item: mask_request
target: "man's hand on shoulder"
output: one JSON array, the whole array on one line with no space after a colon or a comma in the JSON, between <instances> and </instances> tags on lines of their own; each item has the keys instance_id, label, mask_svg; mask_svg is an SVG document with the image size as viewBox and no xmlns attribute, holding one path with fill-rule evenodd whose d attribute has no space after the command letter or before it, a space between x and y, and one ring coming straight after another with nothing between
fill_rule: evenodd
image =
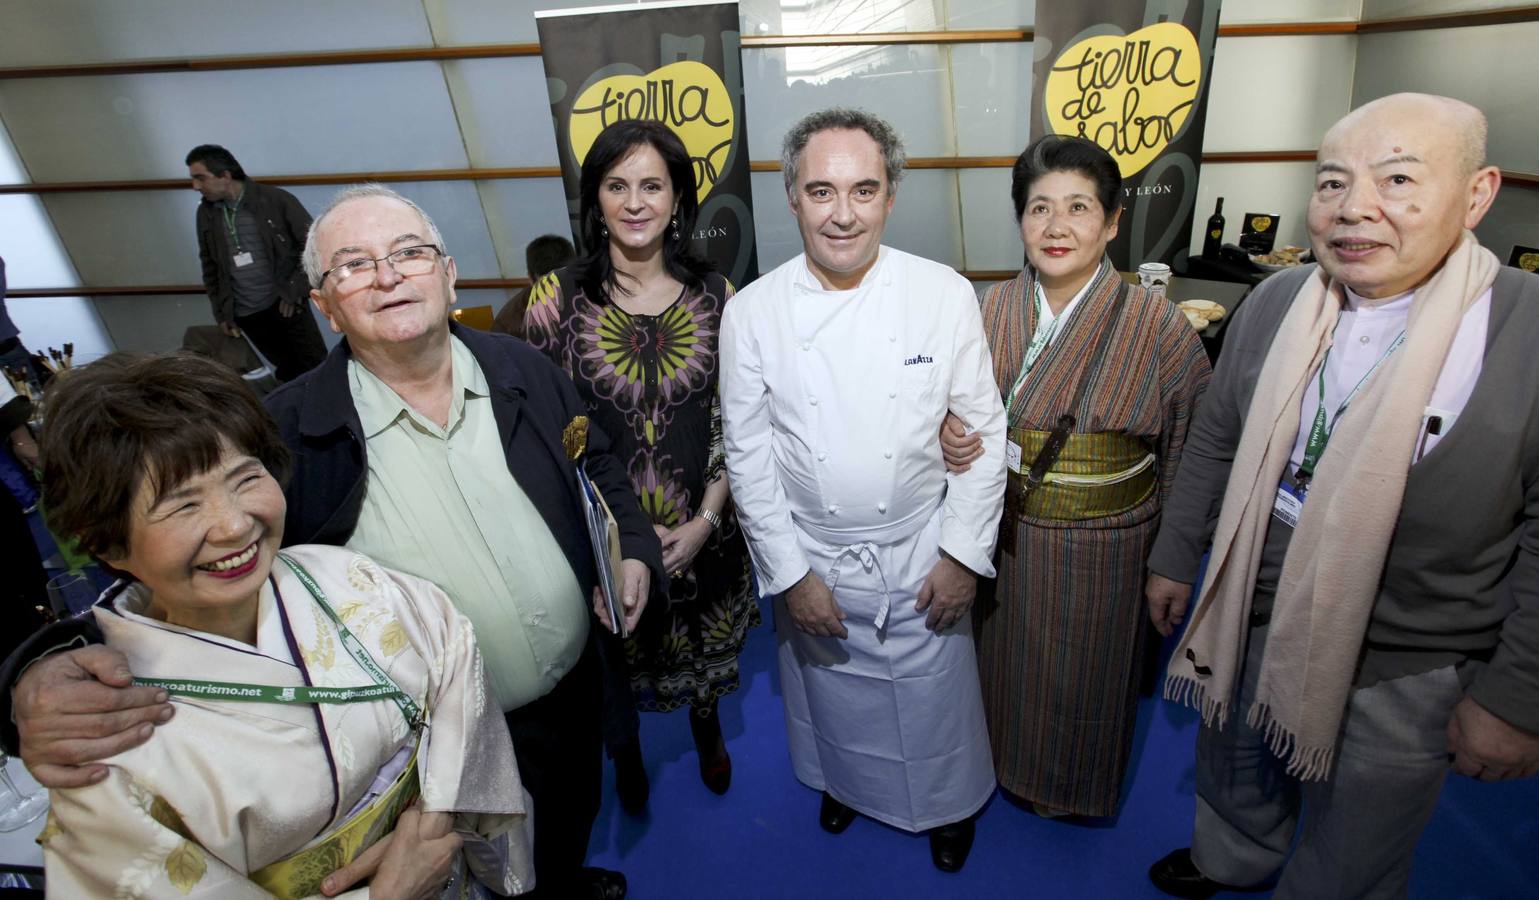
<instances>
[{"instance_id":1,"label":"man's hand on shoulder","mask_svg":"<svg viewBox=\"0 0 1539 900\"><path fill-rule=\"evenodd\" d=\"M929 611L925 625L933 632L941 632L953 626L972 607L976 594L977 575L947 555L943 553L920 589L915 609L920 612Z\"/></svg>"},{"instance_id":2,"label":"man's hand on shoulder","mask_svg":"<svg viewBox=\"0 0 1539 900\"><path fill-rule=\"evenodd\" d=\"M788 612L797 628L808 635L847 638L849 633L843 623L845 615L838 606L830 588L810 569L799 581L785 592L784 597Z\"/></svg>"},{"instance_id":3,"label":"man's hand on shoulder","mask_svg":"<svg viewBox=\"0 0 1539 900\"><path fill-rule=\"evenodd\" d=\"M92 763L140 745L151 737L155 725L169 721L174 711L164 690L134 685L125 657L106 646L95 645L43 658L26 670L13 691L13 713L21 738L20 755L39 784L51 788L81 787L98 782L108 774L106 766Z\"/></svg>"},{"instance_id":4,"label":"man's hand on shoulder","mask_svg":"<svg viewBox=\"0 0 1539 900\"><path fill-rule=\"evenodd\" d=\"M1465 696L1454 709L1447 729L1452 768L1458 773L1484 781L1497 781L1531 777L1539 771L1539 735L1514 726L1487 710L1469 696Z\"/></svg>"}]
</instances>

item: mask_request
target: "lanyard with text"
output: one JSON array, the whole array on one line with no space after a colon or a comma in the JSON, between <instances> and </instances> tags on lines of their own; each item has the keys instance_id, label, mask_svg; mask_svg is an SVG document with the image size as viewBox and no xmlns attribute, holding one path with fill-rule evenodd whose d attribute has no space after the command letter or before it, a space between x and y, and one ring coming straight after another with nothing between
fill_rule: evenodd
<instances>
[{"instance_id":1,"label":"lanyard with text","mask_svg":"<svg viewBox=\"0 0 1539 900\"><path fill-rule=\"evenodd\" d=\"M1010 407L1021 390L1030 371L1036 361L1051 342L1063 319L1061 314L1044 327L1044 313L1043 290L1039 282L1034 286L1033 301L1036 318L1038 324L1024 353L1021 368L1009 395L1005 398L1006 420L1009 421Z\"/></svg>"},{"instance_id":2,"label":"lanyard with text","mask_svg":"<svg viewBox=\"0 0 1539 900\"><path fill-rule=\"evenodd\" d=\"M1330 353L1328 348L1321 364L1318 378L1319 392L1319 404L1307 440L1302 460L1296 474L1296 480L1304 486L1311 478L1339 419L1367 381L1377 370L1405 341L1406 333L1402 330L1371 368L1364 374L1339 406L1327 425L1325 407L1325 382L1327 365Z\"/></svg>"},{"instance_id":3,"label":"lanyard with text","mask_svg":"<svg viewBox=\"0 0 1539 900\"><path fill-rule=\"evenodd\" d=\"M421 709L380 667L325 600L324 594L307 571L286 555L280 554L279 559L289 566L337 628L343 645L351 657L375 679L375 685L333 688L310 686L281 687L265 685L180 679L135 678L135 683L161 688L174 695L231 701L296 704L353 703L389 699L397 705L410 728L416 729L425 721Z\"/></svg>"}]
</instances>

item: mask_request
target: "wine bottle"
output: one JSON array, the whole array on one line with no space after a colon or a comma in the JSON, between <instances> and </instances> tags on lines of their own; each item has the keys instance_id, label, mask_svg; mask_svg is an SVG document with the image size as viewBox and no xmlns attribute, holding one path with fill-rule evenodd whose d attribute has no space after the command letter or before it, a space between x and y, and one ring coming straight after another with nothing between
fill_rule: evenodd
<instances>
[{"instance_id":1,"label":"wine bottle","mask_svg":"<svg viewBox=\"0 0 1539 900\"><path fill-rule=\"evenodd\" d=\"M1214 214L1208 219L1203 244L1202 257L1210 259L1218 259L1221 254L1221 248L1225 224L1225 220L1222 214L1224 198L1218 197Z\"/></svg>"}]
</instances>

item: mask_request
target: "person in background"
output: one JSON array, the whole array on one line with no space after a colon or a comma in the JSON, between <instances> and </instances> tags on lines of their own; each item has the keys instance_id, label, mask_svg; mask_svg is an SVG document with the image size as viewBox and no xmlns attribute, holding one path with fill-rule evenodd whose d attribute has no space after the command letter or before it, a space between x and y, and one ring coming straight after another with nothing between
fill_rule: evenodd
<instances>
[{"instance_id":1,"label":"person in background","mask_svg":"<svg viewBox=\"0 0 1539 900\"><path fill-rule=\"evenodd\" d=\"M1158 888L1177 897L1207 897L1229 885L1260 886L1279 873L1278 898L1404 897L1415 849L1450 771L1487 781L1529 777L1539 770L1539 395L1533 352L1539 344L1539 277L1502 265L1471 233L1493 204L1502 174L1485 160L1486 118L1471 105L1444 97L1403 93L1366 103L1329 128L1321 144L1306 222L1317 264L1274 275L1256 289L1233 320L1213 383L1196 417L1150 559L1146 592L1153 621L1163 634L1188 622L1171 660L1165 694L1203 710L1196 755L1196 815L1192 843L1156 862L1148 874ZM1212 543L1207 573L1190 617L1186 610L1204 550Z\"/></svg>"},{"instance_id":2,"label":"person in background","mask_svg":"<svg viewBox=\"0 0 1539 900\"><path fill-rule=\"evenodd\" d=\"M311 218L299 201L285 190L251 181L229 151L219 145L205 144L193 148L185 158L193 188L204 198L196 211L196 225L203 279L217 324L230 336L245 334L274 365L278 381L290 381L319 364L326 354L324 342L306 303L309 289L301 259Z\"/></svg>"},{"instance_id":3,"label":"person in background","mask_svg":"<svg viewBox=\"0 0 1539 900\"><path fill-rule=\"evenodd\" d=\"M1197 334L1172 302L1125 283L1105 253L1120 224L1122 183L1117 163L1107 151L1087 139L1049 135L1029 145L1013 165L1011 193L1028 263L1017 278L991 287L982 300L984 327L991 346L994 378L1006 406L1009 478L997 584L977 619L978 658L996 773L1002 789L1045 815L1115 815L1133 741L1146 632L1143 597L1146 557L1178 467L1190 419L1212 375ZM963 468L979 451L980 440L950 416L943 434L949 462ZM1036 462L1066 413L1074 417L1057 457Z\"/></svg>"},{"instance_id":4,"label":"person in background","mask_svg":"<svg viewBox=\"0 0 1539 900\"><path fill-rule=\"evenodd\" d=\"M532 289L546 275L570 263L575 255L575 250L570 240L559 235L547 234L533 239L526 247L526 270L531 284L515 293L498 312L494 321L494 330L520 338L525 337L524 320Z\"/></svg>"},{"instance_id":5,"label":"person in background","mask_svg":"<svg viewBox=\"0 0 1539 900\"><path fill-rule=\"evenodd\" d=\"M775 596L780 672L790 750L797 779L823 794L818 822L833 834L845 830L859 812L907 832L928 832L932 861L941 871L959 871L972 848L976 816L995 789L969 614L979 577L990 577L1005 482L1003 412L972 286L952 269L880 244L905 161L901 141L890 125L862 110L830 109L811 114L791 128L782 147L782 168L789 206L798 223L805 252L755 281L727 305L722 324L722 400L728 472L763 594ZM948 407L982 434L987 453L969 472L948 475L936 435Z\"/></svg>"},{"instance_id":6,"label":"person in background","mask_svg":"<svg viewBox=\"0 0 1539 900\"><path fill-rule=\"evenodd\" d=\"M664 568L669 574L669 606L626 641L625 653L637 706L644 711L665 712L687 706L702 781L713 793L725 793L731 781L731 762L721 730L718 701L738 688L738 660L748 630L760 622L743 538L732 513L721 438L717 348L721 314L733 290L689 245L698 203L693 168L683 143L666 125L644 119L613 123L599 134L582 165L580 217L585 254L535 284L525 320L528 340L569 373L598 425L613 436L642 508L662 542ZM614 748L618 792L627 809L637 811L645 802L647 783L638 740Z\"/></svg>"},{"instance_id":7,"label":"person in background","mask_svg":"<svg viewBox=\"0 0 1539 900\"><path fill-rule=\"evenodd\" d=\"M312 225L304 259L315 304L344 338L319 367L269 395L265 401L296 461L286 492L285 538L291 542L340 545L441 586L475 627L487 669L488 688L505 715L521 774L533 801L534 857L539 897L619 900L627 891L622 873L582 866L602 795L601 678L591 623L611 624L595 589L596 571L574 468L581 463L617 518L624 561L617 576L624 616L633 627L662 568L660 548L603 430L591 425L571 380L523 341L462 327L449 321L457 269L435 225L421 209L387 187L364 185L341 191ZM138 745L150 737L144 723L163 723L171 711L123 681L126 663L88 648L52 655L28 668L11 691L20 667L64 638L46 632L10 658L0 676L0 730L13 720L3 705L13 699L22 757L42 784L73 787L104 776L104 766L80 764ZM356 863L336 877L345 883L362 877ZM81 741L81 733L110 735Z\"/></svg>"}]
</instances>

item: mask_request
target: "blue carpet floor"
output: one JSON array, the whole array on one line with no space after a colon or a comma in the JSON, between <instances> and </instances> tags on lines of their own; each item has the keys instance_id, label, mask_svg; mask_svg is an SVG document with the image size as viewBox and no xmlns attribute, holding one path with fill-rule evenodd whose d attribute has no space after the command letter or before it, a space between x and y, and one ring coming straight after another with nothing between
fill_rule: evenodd
<instances>
[{"instance_id":1,"label":"blue carpet floor","mask_svg":"<svg viewBox=\"0 0 1539 900\"><path fill-rule=\"evenodd\" d=\"M1154 698L1142 704L1129 792L1119 817L1110 821L1042 820L996 795L979 819L976 844L965 869L955 876L939 872L930 863L927 840L860 818L839 837L817 827L818 794L794 780L787 751L768 606L763 627L752 634L742 661L742 688L722 703L723 726L734 765L733 788L720 798L701 784L685 713L642 716L642 741L652 788L650 809L640 818L621 812L613 793L613 772L606 766L605 799L590 848L590 863L626 873L634 900L701 898L972 898L976 897L1109 898L1161 897L1146 880L1146 867L1171 849L1189 844L1193 808L1193 744L1198 721L1192 711ZM1539 780L1487 785L1454 775L1418 851L1409 896L1420 899L1539 897Z\"/></svg>"}]
</instances>

